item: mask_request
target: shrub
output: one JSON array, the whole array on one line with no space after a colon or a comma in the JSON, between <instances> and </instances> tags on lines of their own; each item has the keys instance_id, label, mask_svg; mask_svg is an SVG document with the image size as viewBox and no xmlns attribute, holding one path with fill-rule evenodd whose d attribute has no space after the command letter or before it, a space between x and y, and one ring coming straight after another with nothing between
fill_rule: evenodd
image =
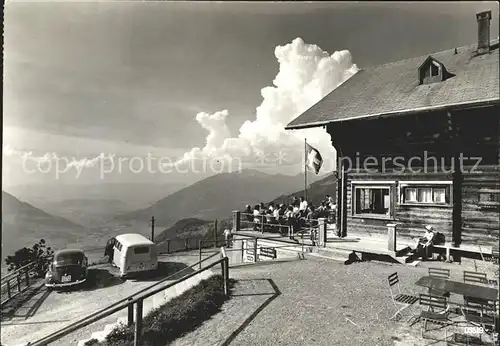
<instances>
[{"instance_id":1,"label":"shrub","mask_svg":"<svg viewBox=\"0 0 500 346\"><path fill-rule=\"evenodd\" d=\"M54 252L51 247L47 247L44 239L41 239L38 243L32 246L32 248L27 248L25 247L16 251L14 255L10 255L6 257L5 262L8 266L8 271L13 271L18 269L32 262L37 262L34 271L38 277L43 277L47 270Z\"/></svg>"},{"instance_id":2,"label":"shrub","mask_svg":"<svg viewBox=\"0 0 500 346\"><path fill-rule=\"evenodd\" d=\"M179 296L172 299L163 305L151 311L148 315L143 318L143 333L141 337L141 344L149 346L163 346L194 329L213 315L220 311L220 307L228 298L223 291L223 279L221 275L215 275L199 283ZM114 328L103 343L92 344L92 346L126 346L133 345L134 337L134 325L131 326L121 325ZM230 280L230 288L234 285L235 280Z\"/></svg>"}]
</instances>

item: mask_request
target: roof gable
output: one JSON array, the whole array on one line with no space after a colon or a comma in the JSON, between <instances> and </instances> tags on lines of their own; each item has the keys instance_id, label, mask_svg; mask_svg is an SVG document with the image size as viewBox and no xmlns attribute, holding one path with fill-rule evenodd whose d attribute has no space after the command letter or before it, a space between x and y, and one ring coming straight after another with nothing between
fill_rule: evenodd
<instances>
[{"instance_id":1,"label":"roof gable","mask_svg":"<svg viewBox=\"0 0 500 346\"><path fill-rule=\"evenodd\" d=\"M434 53L427 55L363 69L358 72L295 119L288 125L286 129L295 129L319 126L323 126L331 122L343 121L355 119L428 110L443 107L491 102L496 103L500 101L499 64L499 56L498 41L492 42L490 52L478 56L475 44ZM425 83L420 83L419 69L433 62L440 64L443 74L443 80L439 82Z\"/></svg>"}]
</instances>

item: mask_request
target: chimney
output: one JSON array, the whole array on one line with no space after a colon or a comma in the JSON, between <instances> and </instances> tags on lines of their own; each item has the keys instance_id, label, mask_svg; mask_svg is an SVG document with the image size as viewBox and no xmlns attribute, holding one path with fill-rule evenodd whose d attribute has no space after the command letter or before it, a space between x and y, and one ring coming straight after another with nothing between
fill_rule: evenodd
<instances>
[{"instance_id":1,"label":"chimney","mask_svg":"<svg viewBox=\"0 0 500 346\"><path fill-rule=\"evenodd\" d=\"M478 25L478 41L477 54L483 54L489 52L490 48L490 30L491 10L490 10L479 13L476 14L476 17Z\"/></svg>"}]
</instances>

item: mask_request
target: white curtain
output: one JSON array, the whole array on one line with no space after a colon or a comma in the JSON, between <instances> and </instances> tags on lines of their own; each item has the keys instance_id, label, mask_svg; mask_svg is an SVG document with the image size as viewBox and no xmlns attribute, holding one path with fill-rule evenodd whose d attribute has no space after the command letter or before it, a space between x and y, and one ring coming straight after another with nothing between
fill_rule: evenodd
<instances>
[{"instance_id":1,"label":"white curtain","mask_svg":"<svg viewBox=\"0 0 500 346\"><path fill-rule=\"evenodd\" d=\"M418 189L418 202L425 203L432 203L433 199L432 192L432 188L422 188Z\"/></svg>"},{"instance_id":2,"label":"white curtain","mask_svg":"<svg viewBox=\"0 0 500 346\"><path fill-rule=\"evenodd\" d=\"M416 202L417 200L417 190L414 188L405 188L405 202Z\"/></svg>"}]
</instances>

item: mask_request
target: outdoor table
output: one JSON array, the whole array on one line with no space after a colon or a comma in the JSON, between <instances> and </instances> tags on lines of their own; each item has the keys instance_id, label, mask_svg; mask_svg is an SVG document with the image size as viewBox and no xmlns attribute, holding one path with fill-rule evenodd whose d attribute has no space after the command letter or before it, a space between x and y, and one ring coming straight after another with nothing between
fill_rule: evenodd
<instances>
[{"instance_id":1,"label":"outdoor table","mask_svg":"<svg viewBox=\"0 0 500 346\"><path fill-rule=\"evenodd\" d=\"M498 301L498 290L494 288L489 287L470 284L435 277L427 276L423 276L414 284L424 287L441 291L449 292L461 295L485 300L490 301Z\"/></svg>"}]
</instances>

